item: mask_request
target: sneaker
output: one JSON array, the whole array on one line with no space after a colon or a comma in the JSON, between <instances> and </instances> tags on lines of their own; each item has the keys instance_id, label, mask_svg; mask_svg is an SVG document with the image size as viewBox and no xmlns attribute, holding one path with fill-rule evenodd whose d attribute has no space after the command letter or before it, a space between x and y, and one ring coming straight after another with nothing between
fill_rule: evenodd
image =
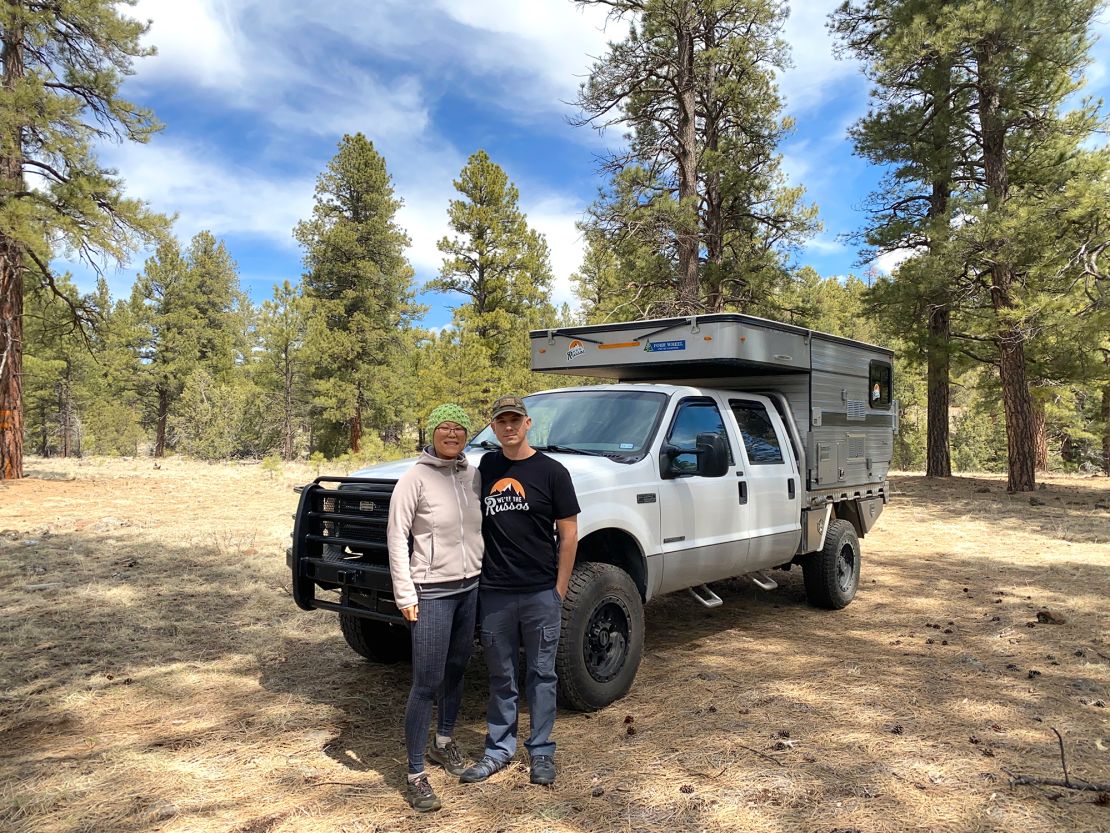
<instances>
[{"instance_id":1,"label":"sneaker","mask_svg":"<svg viewBox=\"0 0 1110 833\"><path fill-rule=\"evenodd\" d=\"M439 747L434 741L429 745L426 755L429 760L440 765L451 775L460 776L467 767L466 759L459 749L456 743L452 740L443 747Z\"/></svg>"},{"instance_id":2,"label":"sneaker","mask_svg":"<svg viewBox=\"0 0 1110 833\"><path fill-rule=\"evenodd\" d=\"M430 785L426 774L421 774L416 780L407 780L406 797L411 806L418 812L426 812L441 809L441 802Z\"/></svg>"},{"instance_id":3,"label":"sneaker","mask_svg":"<svg viewBox=\"0 0 1110 833\"><path fill-rule=\"evenodd\" d=\"M556 769L553 757L546 755L538 755L531 758L530 780L532 784L543 785L549 785L553 784L556 778Z\"/></svg>"},{"instance_id":4,"label":"sneaker","mask_svg":"<svg viewBox=\"0 0 1110 833\"><path fill-rule=\"evenodd\" d=\"M460 783L475 783L484 781L497 772L504 768L508 762L495 759L488 756L483 756L483 758L475 764L467 768L460 774Z\"/></svg>"}]
</instances>

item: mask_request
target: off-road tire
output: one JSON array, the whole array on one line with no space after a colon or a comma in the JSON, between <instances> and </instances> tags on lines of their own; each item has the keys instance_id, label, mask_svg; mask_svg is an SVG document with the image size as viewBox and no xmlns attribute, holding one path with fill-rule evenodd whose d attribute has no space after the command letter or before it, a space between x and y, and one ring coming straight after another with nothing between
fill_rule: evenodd
<instances>
[{"instance_id":1,"label":"off-road tire","mask_svg":"<svg viewBox=\"0 0 1110 833\"><path fill-rule=\"evenodd\" d=\"M573 571L562 609L562 629L556 657L559 705L579 711L593 711L604 707L624 696L631 686L641 660L644 638L643 604L639 591L630 576L620 568L609 564L588 562L578 564Z\"/></svg>"},{"instance_id":2,"label":"off-road tire","mask_svg":"<svg viewBox=\"0 0 1110 833\"><path fill-rule=\"evenodd\" d=\"M339 618L342 633L349 646L358 654L375 663L392 664L411 658L411 635L407 626L378 621L348 614L340 613Z\"/></svg>"},{"instance_id":3,"label":"off-road tire","mask_svg":"<svg viewBox=\"0 0 1110 833\"><path fill-rule=\"evenodd\" d=\"M829 609L842 609L852 601L858 588L860 573L860 545L855 529L848 520L837 519L830 522L822 550L806 556L802 563L804 583L808 603L814 606Z\"/></svg>"}]
</instances>

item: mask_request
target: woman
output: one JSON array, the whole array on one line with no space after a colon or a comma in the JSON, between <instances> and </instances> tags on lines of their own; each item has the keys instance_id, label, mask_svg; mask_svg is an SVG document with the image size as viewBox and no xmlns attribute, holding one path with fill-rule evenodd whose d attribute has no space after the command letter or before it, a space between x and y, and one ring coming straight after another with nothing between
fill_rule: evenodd
<instances>
[{"instance_id":1,"label":"woman","mask_svg":"<svg viewBox=\"0 0 1110 833\"><path fill-rule=\"evenodd\" d=\"M463 674L471 653L474 635L478 584L483 552L480 501L480 479L476 468L470 465L463 451L472 423L459 405L443 404L433 410L426 424L432 444L424 450L416 465L399 479L391 499L388 525L388 548L393 590L397 606L411 626L413 654L413 680L404 717L408 760L407 799L419 813L439 809L442 804L430 785L423 765L433 702L438 697L438 720L435 741L427 747L427 757L457 777L466 767L466 760L451 737L462 697Z\"/></svg>"}]
</instances>

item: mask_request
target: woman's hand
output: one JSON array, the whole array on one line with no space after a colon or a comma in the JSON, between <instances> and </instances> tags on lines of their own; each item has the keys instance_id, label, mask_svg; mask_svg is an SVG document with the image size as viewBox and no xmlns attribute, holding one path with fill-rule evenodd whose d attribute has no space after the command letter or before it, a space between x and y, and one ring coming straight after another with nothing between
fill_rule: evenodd
<instances>
[{"instance_id":1,"label":"woman's hand","mask_svg":"<svg viewBox=\"0 0 1110 833\"><path fill-rule=\"evenodd\" d=\"M401 613L408 622L416 622L418 618L418 604L415 604L401 609Z\"/></svg>"}]
</instances>

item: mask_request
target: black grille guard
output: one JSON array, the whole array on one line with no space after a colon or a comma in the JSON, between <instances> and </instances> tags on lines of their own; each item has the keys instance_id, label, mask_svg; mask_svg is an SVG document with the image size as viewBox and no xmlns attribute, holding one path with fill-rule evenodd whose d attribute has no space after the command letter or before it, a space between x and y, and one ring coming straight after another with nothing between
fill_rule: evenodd
<instances>
[{"instance_id":1,"label":"black grille guard","mask_svg":"<svg viewBox=\"0 0 1110 833\"><path fill-rule=\"evenodd\" d=\"M294 522L293 541L288 560L292 575L293 599L302 610L324 609L389 622L404 622L403 617L395 605L388 563L386 537L389 503L396 481L373 478L322 476L302 488ZM315 597L317 589L340 590L340 602Z\"/></svg>"}]
</instances>

